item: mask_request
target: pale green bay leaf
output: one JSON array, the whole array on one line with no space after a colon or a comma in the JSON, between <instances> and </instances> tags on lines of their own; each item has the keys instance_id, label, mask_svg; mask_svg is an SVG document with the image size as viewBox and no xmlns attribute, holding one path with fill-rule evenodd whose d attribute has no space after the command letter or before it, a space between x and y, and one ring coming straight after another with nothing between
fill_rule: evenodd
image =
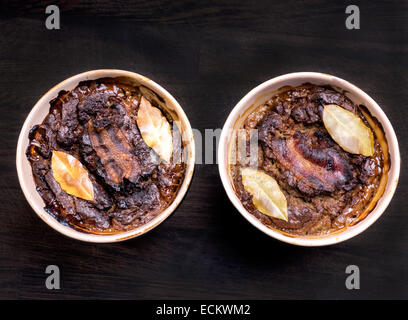
<instances>
[{"instance_id":1,"label":"pale green bay leaf","mask_svg":"<svg viewBox=\"0 0 408 320\"><path fill-rule=\"evenodd\" d=\"M286 221L288 221L287 201L278 184L274 178L263 172L252 168L241 168L242 183L246 191L251 194L253 203L257 210L266 215Z\"/></svg>"},{"instance_id":2,"label":"pale green bay leaf","mask_svg":"<svg viewBox=\"0 0 408 320\"><path fill-rule=\"evenodd\" d=\"M365 156L372 156L374 152L374 138L371 129L365 125L361 118L349 111L337 105L331 104L329 105L324 105L323 118L324 125L328 132L335 142L341 146L346 151L355 154L361 154Z\"/></svg>"}]
</instances>

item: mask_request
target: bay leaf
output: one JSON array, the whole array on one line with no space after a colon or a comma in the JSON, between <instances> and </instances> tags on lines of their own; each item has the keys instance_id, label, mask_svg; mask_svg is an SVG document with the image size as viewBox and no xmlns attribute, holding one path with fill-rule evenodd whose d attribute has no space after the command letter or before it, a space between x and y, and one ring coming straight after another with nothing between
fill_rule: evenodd
<instances>
[{"instance_id":1,"label":"bay leaf","mask_svg":"<svg viewBox=\"0 0 408 320\"><path fill-rule=\"evenodd\" d=\"M349 111L335 104L324 105L323 117L323 121L326 129L335 142L341 146L346 151L355 154L361 154L365 156L372 156L374 152L374 138L371 129L365 125L361 118Z\"/></svg>"},{"instance_id":2,"label":"bay leaf","mask_svg":"<svg viewBox=\"0 0 408 320\"><path fill-rule=\"evenodd\" d=\"M89 177L88 172L81 162L71 155L67 153L53 150L52 154L51 165L52 171L54 178L65 192L69 194L83 199L92 201L94 198L93 185Z\"/></svg>"},{"instance_id":3,"label":"bay leaf","mask_svg":"<svg viewBox=\"0 0 408 320\"><path fill-rule=\"evenodd\" d=\"M252 168L241 168L242 183L246 191L251 194L253 203L257 210L266 215L286 221L288 221L287 201L278 184L274 178L263 172Z\"/></svg>"},{"instance_id":4,"label":"bay leaf","mask_svg":"<svg viewBox=\"0 0 408 320\"><path fill-rule=\"evenodd\" d=\"M151 148L158 154L160 158L168 162L170 161L172 155L173 145L171 128L169 123L158 108L152 106L150 102L142 96L137 117L137 124L143 139L147 145Z\"/></svg>"}]
</instances>

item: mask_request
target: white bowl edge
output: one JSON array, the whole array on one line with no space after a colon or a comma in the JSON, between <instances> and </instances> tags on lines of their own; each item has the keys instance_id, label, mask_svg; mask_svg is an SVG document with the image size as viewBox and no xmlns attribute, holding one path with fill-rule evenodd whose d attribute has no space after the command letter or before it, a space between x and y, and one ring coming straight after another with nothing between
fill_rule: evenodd
<instances>
[{"instance_id":1,"label":"white bowl edge","mask_svg":"<svg viewBox=\"0 0 408 320\"><path fill-rule=\"evenodd\" d=\"M230 200L239 212L254 226L266 234L276 239L290 244L302 246L323 246L335 244L349 239L361 233L374 223L383 213L394 195L398 182L400 170L400 156L398 142L394 131L390 122L378 104L368 95L364 91L347 81L331 75L314 72L297 72L279 76L269 80L257 86L244 96L232 110L225 123L221 133L218 151L218 161L219 171L222 183ZM355 225L338 234L334 234L315 238L288 237L280 232L267 227L245 209L236 195L233 189L230 178L227 171L229 147L228 146L230 135L239 116L241 115L255 102L259 105L261 101L256 101L258 97L262 96L266 97L268 92L272 92L284 86L297 86L308 82L319 85L331 85L345 90L354 103L365 105L373 116L382 124L385 134L389 149L391 164L388 174L388 181L383 195L375 207L366 218Z\"/></svg>"},{"instance_id":2,"label":"white bowl edge","mask_svg":"<svg viewBox=\"0 0 408 320\"><path fill-rule=\"evenodd\" d=\"M57 231L71 238L87 242L100 243L106 243L122 241L142 235L156 227L170 216L180 203L184 197L190 185L194 170L195 160L195 143L190 123L183 109L171 94L158 84L146 77L136 73L117 69L100 69L85 72L75 75L63 81L56 85L48 91L39 99L31 110L22 127L18 140L16 155L16 164L18 176L21 188L26 198L30 205L39 217L51 227ZM174 200L169 207L147 223L132 230L120 233L108 235L100 235L81 232L62 224L44 210L44 202L35 189L35 187L30 164L26 157L25 153L28 146L28 134L33 125L41 123L49 111L49 102L56 97L61 90L72 90L82 81L99 79L107 77L127 77L135 80L153 91L163 98L167 104L174 107L181 121L184 125L185 137L187 141L188 155L187 165L184 180Z\"/></svg>"}]
</instances>

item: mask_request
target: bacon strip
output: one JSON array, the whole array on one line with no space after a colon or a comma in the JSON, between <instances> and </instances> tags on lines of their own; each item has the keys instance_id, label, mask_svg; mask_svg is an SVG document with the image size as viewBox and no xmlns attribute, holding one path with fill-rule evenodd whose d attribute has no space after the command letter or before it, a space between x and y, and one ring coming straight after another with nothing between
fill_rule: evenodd
<instances>
[{"instance_id":1,"label":"bacon strip","mask_svg":"<svg viewBox=\"0 0 408 320\"><path fill-rule=\"evenodd\" d=\"M132 147L120 129L115 126L110 126L107 128L95 129L90 120L88 123L88 131L91 143L106 171L108 180L117 185L121 184L126 177L129 181L136 183L141 173L140 165L135 155L132 154Z\"/></svg>"},{"instance_id":2,"label":"bacon strip","mask_svg":"<svg viewBox=\"0 0 408 320\"><path fill-rule=\"evenodd\" d=\"M271 156L274 160L279 162L283 169L290 171L290 175L292 179L287 180L289 184L296 187L303 193L311 196L320 194L326 192L332 192L336 190L341 189L352 179L352 171L347 159L335 149L326 144L324 140L317 139L317 137L302 133L296 132L291 138L274 138L264 141L266 147L271 149L272 152L267 152L267 155Z\"/></svg>"}]
</instances>

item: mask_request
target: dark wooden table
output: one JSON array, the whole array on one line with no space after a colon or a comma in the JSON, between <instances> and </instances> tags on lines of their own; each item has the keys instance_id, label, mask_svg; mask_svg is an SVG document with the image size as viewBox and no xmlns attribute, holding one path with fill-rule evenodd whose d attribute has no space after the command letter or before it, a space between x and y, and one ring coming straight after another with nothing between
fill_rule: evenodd
<instances>
[{"instance_id":1,"label":"dark wooden table","mask_svg":"<svg viewBox=\"0 0 408 320\"><path fill-rule=\"evenodd\" d=\"M149 299L162 298L188 299L223 298L273 299L300 298L357 299L370 298L408 298L408 186L406 166L408 135L408 23L408 1L353 1L361 10L361 30L345 29L345 8L351 2L333 1L187 1L102 1L82 4L78 1L33 1L29 4L7 1L0 4L0 162L0 298L32 298L36 299L91 298ZM18 135L25 118L37 99L55 84L74 74L98 68L116 68L138 72L155 80L169 90L185 109L193 127L203 132L207 128L221 128L231 109L251 88L266 80L285 73L299 71L318 71L336 75L357 84L378 102L392 122L400 142L402 169L399 186L393 200L380 220L362 234L344 243L324 248L304 248L287 245L264 235L249 224L230 203L221 184L216 165L197 165L191 188L181 205L169 219L145 236L121 243L100 245L78 242L58 234L39 219L26 201L19 186L15 166L15 153ZM50 291L45 288L45 267L52 263L61 268L61 289ZM45 6L58 3L61 13L61 30L45 29ZM345 286L346 265L358 265L361 273L361 290L348 291Z\"/></svg>"}]
</instances>

